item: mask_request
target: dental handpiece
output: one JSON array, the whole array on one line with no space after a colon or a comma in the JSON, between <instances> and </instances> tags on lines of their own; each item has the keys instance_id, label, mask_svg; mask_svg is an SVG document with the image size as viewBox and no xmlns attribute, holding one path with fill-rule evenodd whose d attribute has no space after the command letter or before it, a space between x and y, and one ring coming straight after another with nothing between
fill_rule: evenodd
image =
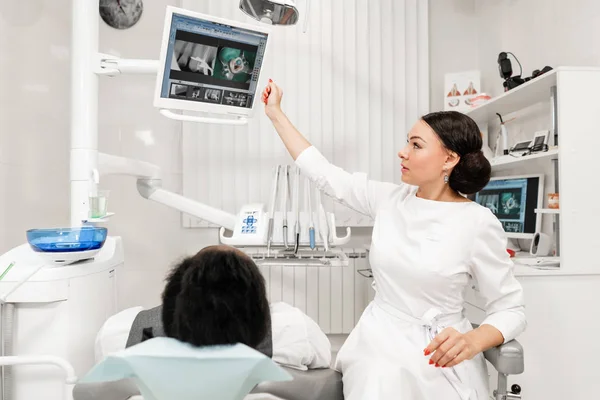
<instances>
[{"instance_id":1,"label":"dental handpiece","mask_svg":"<svg viewBox=\"0 0 600 400\"><path fill-rule=\"evenodd\" d=\"M282 207L283 229L283 240L285 249L289 249L288 240L288 235L287 228L288 230L287 219L287 200L290 195L289 180L289 165L285 165L284 182L284 186L282 198Z\"/></svg>"},{"instance_id":2,"label":"dental handpiece","mask_svg":"<svg viewBox=\"0 0 600 400\"><path fill-rule=\"evenodd\" d=\"M272 194L270 206L270 214L268 223L267 244L267 252L270 256L270 248L272 243L274 223L275 204L277 199L278 187L279 178L280 172L280 164L276 167L274 179L272 186Z\"/></svg>"},{"instance_id":3,"label":"dental handpiece","mask_svg":"<svg viewBox=\"0 0 600 400\"><path fill-rule=\"evenodd\" d=\"M300 220L299 215L300 217L299 197L300 187L299 183L300 179L300 169L296 167L296 177L294 183L294 204L296 213L295 230L295 240L294 253L297 253L299 248L300 234Z\"/></svg>"},{"instance_id":4,"label":"dental handpiece","mask_svg":"<svg viewBox=\"0 0 600 400\"><path fill-rule=\"evenodd\" d=\"M307 198L308 211L309 217L309 239L310 247L313 251L315 248L315 233L313 217L311 199L311 187L309 179L305 179L305 190Z\"/></svg>"},{"instance_id":5,"label":"dental handpiece","mask_svg":"<svg viewBox=\"0 0 600 400\"><path fill-rule=\"evenodd\" d=\"M323 241L325 251L329 251L329 232L327 220L327 215L324 209L321 198L321 194L320 190L317 190L316 195L316 204L318 216L319 226L319 232L320 236Z\"/></svg>"}]
</instances>

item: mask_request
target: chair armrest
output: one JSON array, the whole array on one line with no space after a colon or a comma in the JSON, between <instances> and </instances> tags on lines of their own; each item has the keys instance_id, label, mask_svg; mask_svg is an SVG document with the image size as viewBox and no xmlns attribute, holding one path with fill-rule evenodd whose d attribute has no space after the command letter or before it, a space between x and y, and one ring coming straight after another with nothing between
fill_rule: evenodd
<instances>
[{"instance_id":1,"label":"chair armrest","mask_svg":"<svg viewBox=\"0 0 600 400\"><path fill-rule=\"evenodd\" d=\"M496 347L489 349L484 352L484 357L493 365L497 372L508 375L513 374L520 374L524 372L524 354L522 345L516 340L512 340L508 342ZM473 329L477 328L480 325L472 323Z\"/></svg>"},{"instance_id":2,"label":"chair armrest","mask_svg":"<svg viewBox=\"0 0 600 400\"><path fill-rule=\"evenodd\" d=\"M494 367L498 372L507 375L524 373L524 357L522 345L516 340L511 340L511 341L490 349L484 352L485 357Z\"/></svg>"}]
</instances>

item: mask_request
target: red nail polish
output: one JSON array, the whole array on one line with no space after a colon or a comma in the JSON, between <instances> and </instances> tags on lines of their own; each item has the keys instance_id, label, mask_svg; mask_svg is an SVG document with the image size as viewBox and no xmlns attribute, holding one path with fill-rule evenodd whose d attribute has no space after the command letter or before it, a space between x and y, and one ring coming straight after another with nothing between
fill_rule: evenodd
<instances>
[{"instance_id":1,"label":"red nail polish","mask_svg":"<svg viewBox=\"0 0 600 400\"><path fill-rule=\"evenodd\" d=\"M440 366L437 362L435 365L436 367L440 367Z\"/></svg>"},{"instance_id":2,"label":"red nail polish","mask_svg":"<svg viewBox=\"0 0 600 400\"><path fill-rule=\"evenodd\" d=\"M269 79L269 82L272 82L272 79Z\"/></svg>"},{"instance_id":3,"label":"red nail polish","mask_svg":"<svg viewBox=\"0 0 600 400\"><path fill-rule=\"evenodd\" d=\"M429 355L430 354L430 350L426 349L424 351L425 356Z\"/></svg>"},{"instance_id":4,"label":"red nail polish","mask_svg":"<svg viewBox=\"0 0 600 400\"><path fill-rule=\"evenodd\" d=\"M435 363L431 360L429 360L429 364L432 365Z\"/></svg>"}]
</instances>

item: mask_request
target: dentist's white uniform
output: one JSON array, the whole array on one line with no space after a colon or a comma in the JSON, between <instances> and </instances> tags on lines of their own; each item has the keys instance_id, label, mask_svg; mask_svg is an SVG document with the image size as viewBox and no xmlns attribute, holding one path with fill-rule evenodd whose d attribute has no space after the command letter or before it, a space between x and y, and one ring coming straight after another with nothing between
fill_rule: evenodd
<instances>
[{"instance_id":1,"label":"dentist's white uniform","mask_svg":"<svg viewBox=\"0 0 600 400\"><path fill-rule=\"evenodd\" d=\"M450 326L463 333L473 328L463 315L464 293L472 279L485 299L487 316L483 323L497 327L507 342L520 334L526 326L522 288L513 275L513 266L506 249L505 234L499 221L488 209L473 202L439 202L415 197L417 187L370 181L364 173L351 174L331 164L312 146L300 153L295 163L317 186L349 207L372 217L374 221L370 258L376 292L375 300L369 305L338 354L336 368L342 372L345 400L387 399L416 400L472 400L487 399L489 391L486 365L482 354L451 368L436 368L422 352L432 338L444 328Z\"/></svg>"}]
</instances>

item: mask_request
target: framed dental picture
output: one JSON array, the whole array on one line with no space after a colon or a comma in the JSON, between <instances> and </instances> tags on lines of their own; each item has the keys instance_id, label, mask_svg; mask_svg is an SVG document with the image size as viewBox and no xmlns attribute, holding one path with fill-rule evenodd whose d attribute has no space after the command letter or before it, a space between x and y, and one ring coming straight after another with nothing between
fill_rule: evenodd
<instances>
[{"instance_id":1,"label":"framed dental picture","mask_svg":"<svg viewBox=\"0 0 600 400\"><path fill-rule=\"evenodd\" d=\"M444 95L444 110L449 111L447 110L463 111L471 108L471 100L481 92L480 75L480 71L477 70L445 74Z\"/></svg>"}]
</instances>

